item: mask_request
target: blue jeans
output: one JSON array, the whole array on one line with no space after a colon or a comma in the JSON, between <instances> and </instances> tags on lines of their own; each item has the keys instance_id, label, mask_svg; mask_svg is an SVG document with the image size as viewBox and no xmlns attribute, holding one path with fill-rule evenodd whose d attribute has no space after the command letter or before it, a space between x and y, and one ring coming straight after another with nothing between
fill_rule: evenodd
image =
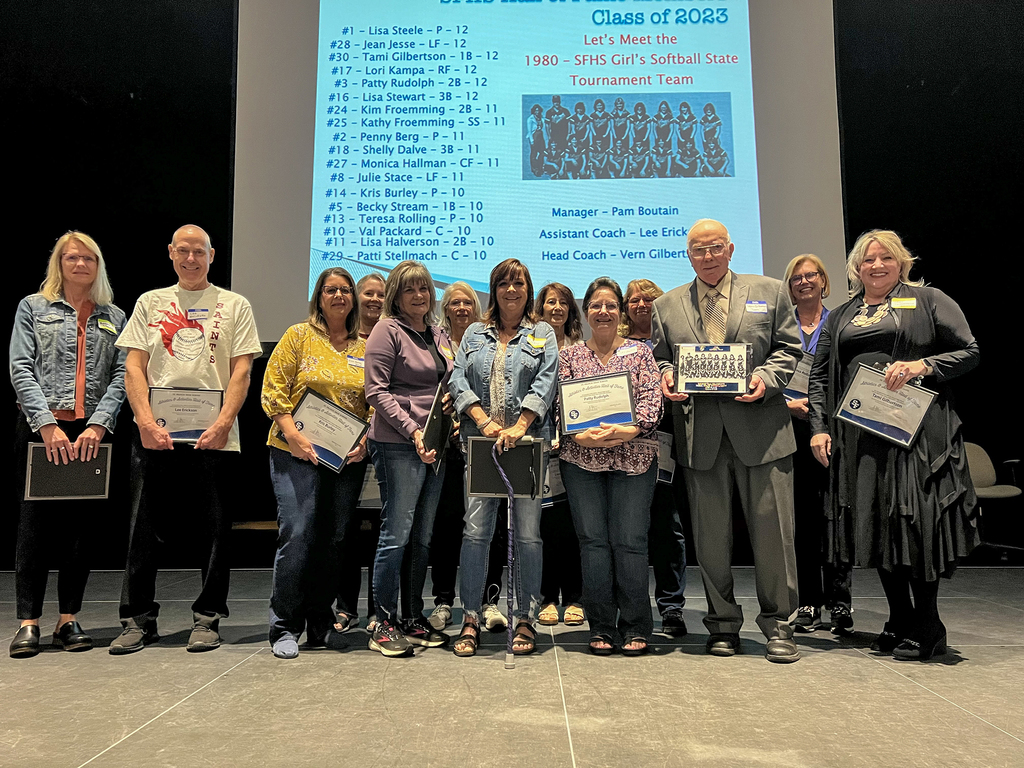
<instances>
[{"instance_id":1,"label":"blue jeans","mask_svg":"<svg viewBox=\"0 0 1024 768\"><path fill-rule=\"evenodd\" d=\"M382 503L380 536L374 563L373 587L377 618L395 623L398 619L398 601L400 584L402 597L402 618L409 620L422 617L424 603L423 592L429 561L429 549L436 510L445 474L444 453L437 459L443 463L435 476L432 466L421 461L412 443L386 443L368 440L369 452L375 468Z\"/></svg>"},{"instance_id":2,"label":"blue jeans","mask_svg":"<svg viewBox=\"0 0 1024 768\"><path fill-rule=\"evenodd\" d=\"M346 464L341 473L297 459L284 450L270 447L271 476L278 505L278 536L269 613L269 639L272 644L284 634L300 635L305 628L308 636L323 638L334 623L333 602L338 566L333 554L337 550L336 539L344 534L355 512L366 466L363 462Z\"/></svg>"},{"instance_id":3,"label":"blue jeans","mask_svg":"<svg viewBox=\"0 0 1024 768\"><path fill-rule=\"evenodd\" d=\"M460 564L460 597L466 618L479 619L479 612L484 601L491 544L500 508L507 499L468 497ZM515 586L517 619L533 623L538 611L542 572L543 546L539 531L543 498L539 496L535 499L515 498L513 522L516 553Z\"/></svg>"},{"instance_id":4,"label":"blue jeans","mask_svg":"<svg viewBox=\"0 0 1024 768\"><path fill-rule=\"evenodd\" d=\"M653 461L650 469L642 475L628 475L623 471L590 472L562 459L560 466L576 531L580 541L583 576L583 603L592 634L609 636L613 642L637 636L648 638L654 629L648 586L648 534L651 504L657 476L657 463Z\"/></svg>"}]
</instances>

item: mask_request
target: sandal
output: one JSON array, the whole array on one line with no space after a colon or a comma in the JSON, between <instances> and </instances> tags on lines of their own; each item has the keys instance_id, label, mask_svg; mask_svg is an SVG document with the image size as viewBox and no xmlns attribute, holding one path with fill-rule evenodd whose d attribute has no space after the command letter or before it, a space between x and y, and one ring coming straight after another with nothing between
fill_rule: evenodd
<instances>
[{"instance_id":1,"label":"sandal","mask_svg":"<svg viewBox=\"0 0 1024 768\"><path fill-rule=\"evenodd\" d=\"M648 651L648 643L646 638L642 636L634 636L626 639L622 646L621 651L624 656L640 656L644 654ZM636 646L629 649L630 645Z\"/></svg>"},{"instance_id":2,"label":"sandal","mask_svg":"<svg viewBox=\"0 0 1024 768\"><path fill-rule=\"evenodd\" d=\"M532 626L528 621L521 621L517 624L512 646L512 653L515 655L527 655L533 653L536 647L536 636Z\"/></svg>"},{"instance_id":3,"label":"sandal","mask_svg":"<svg viewBox=\"0 0 1024 768\"><path fill-rule=\"evenodd\" d=\"M574 604L566 608L563 615L563 623L569 626L579 626L584 624L586 620L584 609L582 606Z\"/></svg>"},{"instance_id":4,"label":"sandal","mask_svg":"<svg viewBox=\"0 0 1024 768\"><path fill-rule=\"evenodd\" d=\"M607 635L598 634L591 637L588 643L589 650L592 654L600 656L608 656L612 654L614 650L611 638Z\"/></svg>"},{"instance_id":5,"label":"sandal","mask_svg":"<svg viewBox=\"0 0 1024 768\"><path fill-rule=\"evenodd\" d=\"M559 616L557 606L555 603L547 603L541 610L538 615L538 621L541 625L550 626L557 625L559 622Z\"/></svg>"},{"instance_id":6,"label":"sandal","mask_svg":"<svg viewBox=\"0 0 1024 768\"><path fill-rule=\"evenodd\" d=\"M479 639L479 629L477 625L468 621L463 625L461 633L456 639L453 645L453 649L454 655L461 657L470 657L475 656L477 650Z\"/></svg>"}]
</instances>

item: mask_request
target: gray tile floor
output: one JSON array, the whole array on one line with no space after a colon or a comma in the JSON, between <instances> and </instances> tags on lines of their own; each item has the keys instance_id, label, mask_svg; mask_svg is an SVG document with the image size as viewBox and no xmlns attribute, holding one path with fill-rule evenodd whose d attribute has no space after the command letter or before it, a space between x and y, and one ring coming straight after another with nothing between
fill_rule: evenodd
<instances>
[{"instance_id":1,"label":"gray tile floor","mask_svg":"<svg viewBox=\"0 0 1024 768\"><path fill-rule=\"evenodd\" d=\"M94 573L80 617L101 647L78 655L49 649L29 660L0 659L0 766L211 766L316 765L471 766L502 763L521 767L604 766L923 766L1024 766L1024 569L962 569L940 590L940 609L949 631L950 655L927 663L898 662L872 654L867 647L885 619L885 602L873 571L854 572L856 635L838 640L826 631L798 638L804 657L795 665L771 665L763 659L763 640L751 621L756 612L751 569L736 569L737 592L747 612L742 655L725 660L704 655L703 596L697 571L690 569L686 618L692 634L675 642L659 635L654 652L644 658L597 658L586 653L586 631L559 626L541 635L538 653L504 670L504 635L489 635L476 659L460 659L443 649L420 650L413 659L388 660L365 649L366 631L353 631L346 651L305 652L292 662L273 659L265 638L270 571L237 571L233 574L230 618L224 622L225 647L207 654L186 654L191 600L199 588L197 572L161 571L158 585L163 641L129 657L111 657L104 649L116 635L120 573ZM16 630L12 574L0 573L0 625L7 644ZM44 631L51 632L57 606L47 603Z\"/></svg>"}]
</instances>

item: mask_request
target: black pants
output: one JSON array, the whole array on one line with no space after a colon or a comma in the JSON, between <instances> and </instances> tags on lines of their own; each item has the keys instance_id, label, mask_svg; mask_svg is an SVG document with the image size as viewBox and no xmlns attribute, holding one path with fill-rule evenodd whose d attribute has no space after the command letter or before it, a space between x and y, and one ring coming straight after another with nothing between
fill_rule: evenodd
<instances>
[{"instance_id":1,"label":"black pants","mask_svg":"<svg viewBox=\"0 0 1024 768\"><path fill-rule=\"evenodd\" d=\"M687 504L685 486L681 471L677 469L672 485L657 482L654 493L648 542L650 563L655 577L655 588L654 593L657 607L661 616L670 611L681 611L685 603L686 563L685 535L680 510L685 509Z\"/></svg>"},{"instance_id":2,"label":"black pants","mask_svg":"<svg viewBox=\"0 0 1024 768\"><path fill-rule=\"evenodd\" d=\"M335 544L334 555L337 561L337 611L355 617L359 615L358 601L362 583L362 563L365 559L360 538L360 529L362 518L354 508L342 539ZM367 616L374 614L373 575L373 555L377 548L380 521L378 514L373 522L369 552ZM372 464L368 459L365 463L364 478Z\"/></svg>"},{"instance_id":3,"label":"black pants","mask_svg":"<svg viewBox=\"0 0 1024 768\"><path fill-rule=\"evenodd\" d=\"M42 614L50 564L58 566L58 607L61 614L77 614L81 609L88 576L86 531L104 520L107 503L103 500L32 501L21 500L17 533L15 584L18 620L39 619ZM15 476L20 498L24 496L24 480L26 473L28 443L42 441L40 434L32 432L23 414L18 413L15 429ZM58 426L73 443L87 425L85 419L72 422L59 421Z\"/></svg>"},{"instance_id":4,"label":"black pants","mask_svg":"<svg viewBox=\"0 0 1024 768\"><path fill-rule=\"evenodd\" d=\"M231 498L231 490L242 480L239 454L225 451L197 450L190 445L177 445L173 450L161 451L144 449L136 428L132 448L132 509L126 570L124 576L119 614L122 619L156 618L160 606L154 601L158 555L163 544L170 540L179 540L198 555L202 574L202 590L192 606L193 613L228 616L227 598L230 574L230 565L227 551L232 520L226 506Z\"/></svg>"},{"instance_id":5,"label":"black pants","mask_svg":"<svg viewBox=\"0 0 1024 768\"><path fill-rule=\"evenodd\" d=\"M582 605L583 580L579 541L567 501L560 501L542 510L540 529L543 546L543 562L541 588L541 605L554 604L568 605Z\"/></svg>"},{"instance_id":6,"label":"black pants","mask_svg":"<svg viewBox=\"0 0 1024 768\"><path fill-rule=\"evenodd\" d=\"M851 568L829 565L824 559L822 543L825 527L825 500L828 484L828 470L815 459L810 449L810 430L807 422L793 419L794 429L797 442L797 452L793 455L794 477L794 533L800 606L825 607L841 606L851 608Z\"/></svg>"}]
</instances>

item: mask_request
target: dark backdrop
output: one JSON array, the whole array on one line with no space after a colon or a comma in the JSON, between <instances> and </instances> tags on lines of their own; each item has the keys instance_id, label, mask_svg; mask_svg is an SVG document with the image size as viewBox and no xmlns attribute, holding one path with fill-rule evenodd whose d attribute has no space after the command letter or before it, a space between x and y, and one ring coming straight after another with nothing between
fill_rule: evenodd
<instances>
[{"instance_id":1,"label":"dark backdrop","mask_svg":"<svg viewBox=\"0 0 1024 768\"><path fill-rule=\"evenodd\" d=\"M230 288L236 3L231 0L149 0L145 3L43 1L3 4L0 16L0 121L6 143L4 233L13 270L8 270L6 310L0 310L0 337L8 339L16 301L38 288L53 241L71 227L93 234L104 250L119 306L130 312L140 292L175 281L165 248L175 227L191 221L210 232L216 252L210 280ZM1002 363L1017 351L1019 303L1015 291L1023 278L1018 245L1004 233L1020 207L1024 17L1014 0L978 2L919 0L843 0L836 4L836 49L848 246L863 229L895 228L921 260L916 272L961 303L983 349L984 367L960 385L959 408L967 438L985 445L997 461L1017 455L1012 430L1021 420L1011 367ZM274 509L263 445L267 425L255 395L264 365L256 362L253 391L242 414L243 447L253 470L238 482L235 520L273 519ZM121 484L115 490L113 521L97 523L97 567L121 568L127 529L127 492ZM12 567L17 482L8 484L0 518L0 568ZM272 541L243 539L235 564L269 566ZM126 406L118 424L116 472L126 477L130 412ZM17 415L10 384L0 418L11 424ZM1010 290L1009 300L995 298L996 288ZM168 493L187 491L168 479Z\"/></svg>"}]
</instances>

